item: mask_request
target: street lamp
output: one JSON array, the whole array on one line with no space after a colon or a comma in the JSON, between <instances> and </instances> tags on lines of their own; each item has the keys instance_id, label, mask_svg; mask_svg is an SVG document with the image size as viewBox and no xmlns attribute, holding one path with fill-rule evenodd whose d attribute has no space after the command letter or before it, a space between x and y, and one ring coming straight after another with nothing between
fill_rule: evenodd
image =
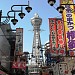
<instances>
[{"instance_id":1,"label":"street lamp","mask_svg":"<svg viewBox=\"0 0 75 75\"><path fill-rule=\"evenodd\" d=\"M62 14L64 9L64 8L61 4L60 6L56 8L58 10L56 11L60 11L58 12ZM49 6L53 6L55 4L56 0L48 0L48 3L51 5Z\"/></svg>"},{"instance_id":2,"label":"street lamp","mask_svg":"<svg viewBox=\"0 0 75 75\"><path fill-rule=\"evenodd\" d=\"M11 20L11 21L15 26L18 21L15 17L15 11L14 13L14 17L12 18L15 18ZM11 17L9 16L8 16L9 18Z\"/></svg>"},{"instance_id":3,"label":"street lamp","mask_svg":"<svg viewBox=\"0 0 75 75\"><path fill-rule=\"evenodd\" d=\"M11 7L11 11L16 12L20 12L19 15L22 19L25 15L23 12L23 7L27 6L26 7L25 10L29 13L32 9L32 7L30 7L29 2L29 0L27 5L14 5ZM15 7L21 7L21 9L19 10L14 10L13 8Z\"/></svg>"},{"instance_id":4,"label":"street lamp","mask_svg":"<svg viewBox=\"0 0 75 75\"><path fill-rule=\"evenodd\" d=\"M55 4L56 0L48 0L48 3L52 6Z\"/></svg>"},{"instance_id":5,"label":"street lamp","mask_svg":"<svg viewBox=\"0 0 75 75\"><path fill-rule=\"evenodd\" d=\"M60 6L56 8L58 12L62 14L64 9L65 9L65 7L61 5L74 5L75 5L75 4L70 4L69 1L69 0L64 4L60 4ZM48 3L51 5L49 6L53 6L56 2L56 0L48 0ZM71 11L73 11L72 9Z\"/></svg>"},{"instance_id":6,"label":"street lamp","mask_svg":"<svg viewBox=\"0 0 75 75\"><path fill-rule=\"evenodd\" d=\"M30 7L29 2L28 0L28 5L14 5L11 7L11 11L17 12L21 12L19 14L20 17L26 16L25 15L23 12L23 7L27 6L26 7L25 10L29 13L32 9L32 7ZM14 10L13 8L15 7L21 7L21 9L19 10Z\"/></svg>"},{"instance_id":7,"label":"street lamp","mask_svg":"<svg viewBox=\"0 0 75 75\"><path fill-rule=\"evenodd\" d=\"M66 9L64 7L60 5L61 6L57 7L57 11L60 11L58 12L62 14L64 9Z\"/></svg>"},{"instance_id":8,"label":"street lamp","mask_svg":"<svg viewBox=\"0 0 75 75\"><path fill-rule=\"evenodd\" d=\"M14 5L12 6L10 11L8 11L7 16L2 16L2 10L0 10L0 23L1 25L1 18L6 18L6 20L2 22L3 24L7 24L9 22L10 18L13 18L11 21L15 26L18 21L15 17L16 16L16 12L21 12L17 15L19 15L21 19L23 19L25 15L25 13L23 13L23 7L27 6L25 7L27 8L25 8L28 13L32 10L32 7L29 6L29 0L27 5ZM12 9L15 7L21 7L21 9L17 10ZM14 16L10 16L9 13L12 12L14 13Z\"/></svg>"}]
</instances>

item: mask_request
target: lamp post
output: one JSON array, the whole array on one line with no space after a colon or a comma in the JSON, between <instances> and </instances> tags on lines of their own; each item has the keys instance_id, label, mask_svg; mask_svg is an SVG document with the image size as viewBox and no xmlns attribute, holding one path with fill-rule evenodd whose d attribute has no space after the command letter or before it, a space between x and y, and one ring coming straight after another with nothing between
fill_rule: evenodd
<instances>
[{"instance_id":1,"label":"lamp post","mask_svg":"<svg viewBox=\"0 0 75 75\"><path fill-rule=\"evenodd\" d=\"M0 10L0 25L3 24L7 24L9 21L9 17L7 16L2 16L2 10ZM6 20L2 22L1 23L1 18L6 18Z\"/></svg>"},{"instance_id":2,"label":"lamp post","mask_svg":"<svg viewBox=\"0 0 75 75\"><path fill-rule=\"evenodd\" d=\"M55 9L58 11L60 12L58 13L63 13L64 7L61 5ZM48 0L49 5L52 6L56 3L56 0Z\"/></svg>"},{"instance_id":3,"label":"lamp post","mask_svg":"<svg viewBox=\"0 0 75 75\"><path fill-rule=\"evenodd\" d=\"M21 19L23 19L25 15L25 13L23 13L23 7L27 7L24 9L26 9L28 13L32 10L32 7L29 6L29 0L27 5L14 5L12 6L10 11L8 11L7 16L2 16L2 10L0 10L0 23L1 25L1 18L6 18L6 20L2 22L3 24L7 24L9 22L10 18L13 18L11 21L15 26L18 21L15 17L16 16L16 12L21 12L17 15L19 15ZM12 9L15 7L21 7L21 9L17 10ZM12 12L14 13L14 16L10 16L9 13Z\"/></svg>"},{"instance_id":4,"label":"lamp post","mask_svg":"<svg viewBox=\"0 0 75 75\"><path fill-rule=\"evenodd\" d=\"M62 14L64 9L66 8L62 5L74 5L75 5L75 4L70 4L69 1L70 0L66 0L68 1L64 4L60 4L60 6L55 9L58 11L60 11L58 12ZM49 5L52 6L56 3L56 0L48 0ZM72 12L73 10L74 9L71 10ZM75 11L75 10L74 10L74 11Z\"/></svg>"},{"instance_id":5,"label":"lamp post","mask_svg":"<svg viewBox=\"0 0 75 75\"><path fill-rule=\"evenodd\" d=\"M13 5L11 8L11 10L15 12L15 11L20 12L22 13L19 15L23 15L23 7L27 6L26 7L25 9L26 9L28 13L32 10L32 7L30 7L29 2L29 0L27 5ZM13 8L15 7L21 7L21 9L19 10L14 10Z\"/></svg>"}]
</instances>

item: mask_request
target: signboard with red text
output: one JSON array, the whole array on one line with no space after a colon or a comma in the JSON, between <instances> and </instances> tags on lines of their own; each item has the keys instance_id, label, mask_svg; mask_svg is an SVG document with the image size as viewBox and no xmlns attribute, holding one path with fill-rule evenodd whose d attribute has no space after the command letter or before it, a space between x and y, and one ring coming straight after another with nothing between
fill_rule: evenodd
<instances>
[{"instance_id":1,"label":"signboard with red text","mask_svg":"<svg viewBox=\"0 0 75 75\"><path fill-rule=\"evenodd\" d=\"M50 30L49 28L50 32L50 45L53 49L53 47L57 48L58 47L57 43L57 39L56 28L56 19L54 18L49 18L49 26Z\"/></svg>"},{"instance_id":2,"label":"signboard with red text","mask_svg":"<svg viewBox=\"0 0 75 75\"><path fill-rule=\"evenodd\" d=\"M65 37L64 28L64 24L62 19L58 18L56 20L57 30L57 34L58 44L58 48L59 54L65 55Z\"/></svg>"},{"instance_id":3,"label":"signboard with red text","mask_svg":"<svg viewBox=\"0 0 75 75\"><path fill-rule=\"evenodd\" d=\"M49 18L49 24L50 36L50 51L52 54L56 54L57 53L58 55L58 51L53 49L56 48L54 49L58 48L57 36L56 29L56 19L54 18Z\"/></svg>"},{"instance_id":4,"label":"signboard with red text","mask_svg":"<svg viewBox=\"0 0 75 75\"><path fill-rule=\"evenodd\" d=\"M65 53L65 39L64 34L65 36L64 31L64 27L62 19L58 18L49 18L49 22L50 34L50 50L53 55L56 54L56 55L60 54L58 55L63 55L64 57Z\"/></svg>"}]
</instances>

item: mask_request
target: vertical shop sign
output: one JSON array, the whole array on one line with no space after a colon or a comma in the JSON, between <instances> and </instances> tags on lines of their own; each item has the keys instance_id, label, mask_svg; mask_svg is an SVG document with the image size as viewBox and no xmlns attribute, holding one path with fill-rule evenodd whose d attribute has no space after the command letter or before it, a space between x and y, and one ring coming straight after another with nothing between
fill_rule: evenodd
<instances>
[{"instance_id":1,"label":"vertical shop sign","mask_svg":"<svg viewBox=\"0 0 75 75\"><path fill-rule=\"evenodd\" d=\"M49 26L50 30L49 28L50 32L50 46L51 50L50 48L51 52L51 53L58 54L58 53L64 55L65 55L65 39L64 34L65 36L64 31L64 27L63 22L61 18L49 18Z\"/></svg>"},{"instance_id":2,"label":"vertical shop sign","mask_svg":"<svg viewBox=\"0 0 75 75\"><path fill-rule=\"evenodd\" d=\"M63 5L65 8L63 12L63 18L65 27L66 39L67 51L72 52L69 54L73 54L74 57L75 54L71 51L74 51L75 49L75 16L74 9L74 5ZM67 0L67 3L66 2L65 0L61 0L60 3L62 4L73 4L73 0Z\"/></svg>"},{"instance_id":3,"label":"vertical shop sign","mask_svg":"<svg viewBox=\"0 0 75 75\"><path fill-rule=\"evenodd\" d=\"M57 52L53 50L56 49L58 46L57 42L58 44L57 40L56 27L56 18L49 18L49 24L50 36L50 47L51 45L50 49L51 47L51 52L54 53L55 53Z\"/></svg>"},{"instance_id":4,"label":"vertical shop sign","mask_svg":"<svg viewBox=\"0 0 75 75\"><path fill-rule=\"evenodd\" d=\"M19 54L23 52L23 28L16 28L16 46L15 44L16 48L15 46L16 50L16 53L20 53Z\"/></svg>"},{"instance_id":5,"label":"vertical shop sign","mask_svg":"<svg viewBox=\"0 0 75 75\"><path fill-rule=\"evenodd\" d=\"M56 19L57 31L57 35L58 43L58 47L59 53L65 55L65 39L64 34L65 36L64 31L64 25L62 19L58 18Z\"/></svg>"}]
</instances>

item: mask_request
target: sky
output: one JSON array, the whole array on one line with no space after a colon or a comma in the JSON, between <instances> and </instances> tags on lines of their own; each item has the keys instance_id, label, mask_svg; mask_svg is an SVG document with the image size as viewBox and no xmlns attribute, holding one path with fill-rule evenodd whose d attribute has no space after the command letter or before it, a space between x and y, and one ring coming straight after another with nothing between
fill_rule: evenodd
<instances>
[{"instance_id":1,"label":"sky","mask_svg":"<svg viewBox=\"0 0 75 75\"><path fill-rule=\"evenodd\" d=\"M26 9L25 11L25 7L23 7L23 12L27 15L23 18L25 19L19 19L21 18L17 15L19 14L17 11L16 16L17 20L18 18L18 22L15 26L11 23L11 19L9 22L11 26L12 29L15 29L21 27L19 28L23 28L24 31L23 36L23 51L27 51L32 52L32 48L33 40L34 33L32 32L33 28L33 26L31 24L31 18L34 17L35 12L36 13L38 13L39 17L42 18L42 23L40 28L42 28L40 29L45 31L41 31L40 36L41 40L41 44L44 45L49 39L49 25L48 18L61 18L62 16L61 15L56 9L59 5L60 0L56 0L56 2L54 6L55 7L50 6L47 1L48 0L29 0L30 4L31 8L32 6L32 11L29 13L27 13ZM7 12L11 10L11 6L14 5L26 5L28 2L28 0L0 0L0 10L2 10L2 15L5 16L7 15ZM19 9L19 7L15 7L14 9ZM10 14L10 15L14 15L12 14L14 13ZM74 1L75 3L75 0Z\"/></svg>"}]
</instances>

